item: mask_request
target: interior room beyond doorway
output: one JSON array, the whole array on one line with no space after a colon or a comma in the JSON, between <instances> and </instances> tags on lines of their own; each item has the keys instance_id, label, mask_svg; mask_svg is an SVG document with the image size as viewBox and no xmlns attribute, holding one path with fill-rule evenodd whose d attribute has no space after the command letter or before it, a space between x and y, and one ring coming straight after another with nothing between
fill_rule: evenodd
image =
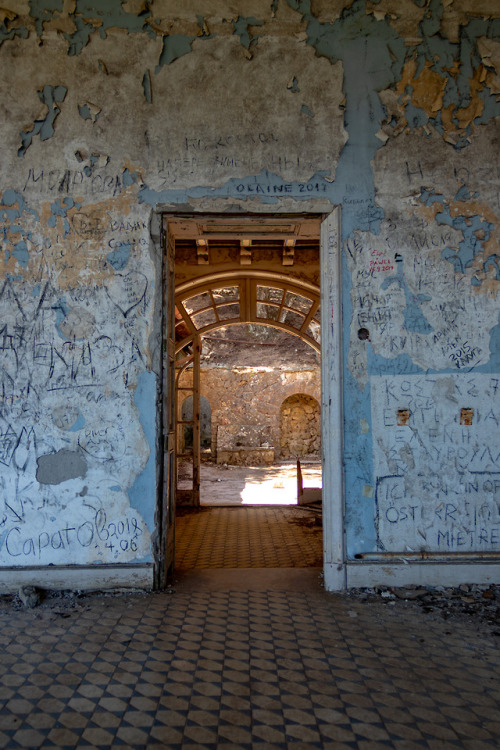
<instances>
[{"instance_id":1,"label":"interior room beyond doorway","mask_svg":"<svg viewBox=\"0 0 500 750\"><path fill-rule=\"evenodd\" d=\"M177 492L176 565L201 567L294 566L321 565L321 386L320 363L319 217L280 217L272 221L255 219L205 222L167 223L174 242L175 270L176 426L176 484ZM296 526L312 545L312 551L289 555L302 546L300 540L290 541L288 532L295 536ZM313 488L319 494L309 507L299 505ZM217 535L199 547L195 540L205 536L209 528ZM250 562L240 556L251 549ZM281 557L269 552L281 550Z\"/></svg>"},{"instance_id":2,"label":"interior room beyond doorway","mask_svg":"<svg viewBox=\"0 0 500 750\"><path fill-rule=\"evenodd\" d=\"M297 337L270 327L245 325L219 329L213 334L203 338L200 361L200 434L201 454L200 477L200 506L257 505L298 505L313 488L317 488L316 501L321 498L320 377L319 353ZM192 481L191 456L187 455L192 449L192 370L186 369L179 381L180 393L179 408L183 423L180 444L184 460L178 461L178 489L180 494L189 492Z\"/></svg>"}]
</instances>

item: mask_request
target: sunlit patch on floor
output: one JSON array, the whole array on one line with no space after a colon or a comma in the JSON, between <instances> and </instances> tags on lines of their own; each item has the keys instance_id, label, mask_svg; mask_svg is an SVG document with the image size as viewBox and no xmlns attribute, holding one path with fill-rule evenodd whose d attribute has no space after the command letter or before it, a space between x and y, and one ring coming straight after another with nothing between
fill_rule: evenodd
<instances>
[{"instance_id":1,"label":"sunlit patch on floor","mask_svg":"<svg viewBox=\"0 0 500 750\"><path fill-rule=\"evenodd\" d=\"M260 466L256 467L219 465L211 463L202 463L201 468L201 482L200 497L202 506L259 505L297 505L297 469L295 460L269 466ZM322 487L321 461L303 461L302 465L303 487ZM188 488L190 482L186 481L180 488Z\"/></svg>"}]
</instances>

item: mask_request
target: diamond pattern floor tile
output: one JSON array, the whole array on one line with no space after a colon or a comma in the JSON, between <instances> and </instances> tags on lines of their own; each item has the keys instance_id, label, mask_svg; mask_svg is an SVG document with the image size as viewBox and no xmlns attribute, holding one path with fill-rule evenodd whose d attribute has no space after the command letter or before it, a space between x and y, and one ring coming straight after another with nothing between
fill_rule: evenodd
<instances>
[{"instance_id":1,"label":"diamond pattern floor tile","mask_svg":"<svg viewBox=\"0 0 500 750\"><path fill-rule=\"evenodd\" d=\"M48 599L32 611L0 599L0 748L137 748L181 750L207 748L273 750L351 749L438 750L483 750L500 747L500 654L496 637L470 621L448 622L406 602L363 601L347 595L329 595L322 590L317 570L258 571L251 568L235 571L232 588L221 587L226 571L195 572L180 578L173 593L87 596L73 599Z\"/></svg>"},{"instance_id":2,"label":"diamond pattern floor tile","mask_svg":"<svg viewBox=\"0 0 500 750\"><path fill-rule=\"evenodd\" d=\"M318 514L306 508L296 507L251 507L216 507L193 509L184 509L178 515L176 521L176 566L181 569L204 568L257 568L316 567L322 565L322 531Z\"/></svg>"}]
</instances>

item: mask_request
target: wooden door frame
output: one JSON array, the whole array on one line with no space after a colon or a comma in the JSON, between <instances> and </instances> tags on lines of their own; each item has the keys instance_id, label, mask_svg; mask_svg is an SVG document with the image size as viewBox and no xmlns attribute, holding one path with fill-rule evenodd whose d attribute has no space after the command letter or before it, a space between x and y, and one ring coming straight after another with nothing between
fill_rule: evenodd
<instances>
[{"instance_id":1,"label":"wooden door frame","mask_svg":"<svg viewBox=\"0 0 500 750\"><path fill-rule=\"evenodd\" d=\"M324 581L326 590L342 590L346 588L346 563L344 537L344 484L343 451L342 376L342 306L341 283L341 209L333 206L328 213L323 213L320 238L321 337L321 412L322 434L323 504L323 535ZM159 210L162 229L162 246L168 239L168 217L181 219L197 215L218 216L221 211L193 210L184 212L171 205L168 209ZM295 212L291 212L289 205L280 207L279 203L272 212L263 208L262 213L255 211L251 215L267 219L286 214L304 215L309 213L317 216L319 212L303 205ZM158 542L159 548L158 563L160 571L156 581L166 581L166 572L161 570L162 562L165 558L161 546L166 540L168 529L160 528ZM167 391L168 365L163 350L162 400ZM163 497L163 483L160 483L159 512L161 518L165 501ZM164 271L163 277L168 278L167 255L164 251L163 256ZM241 207L235 205L233 210L243 219ZM231 212L231 205L226 210Z\"/></svg>"},{"instance_id":2,"label":"wooden door frame","mask_svg":"<svg viewBox=\"0 0 500 750\"><path fill-rule=\"evenodd\" d=\"M343 440L342 358L341 209L337 207L322 221L320 242L321 296L321 408L322 442L324 582L326 590L332 591L343 590L347 587L347 574L345 544L345 518Z\"/></svg>"}]
</instances>

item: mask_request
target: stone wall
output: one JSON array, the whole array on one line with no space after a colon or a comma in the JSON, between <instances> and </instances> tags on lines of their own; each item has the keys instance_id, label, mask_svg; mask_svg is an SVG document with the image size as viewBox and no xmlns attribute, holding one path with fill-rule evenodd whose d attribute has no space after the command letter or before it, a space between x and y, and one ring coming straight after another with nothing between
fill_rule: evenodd
<instances>
[{"instance_id":1,"label":"stone wall","mask_svg":"<svg viewBox=\"0 0 500 750\"><path fill-rule=\"evenodd\" d=\"M282 443L282 406L291 397L295 400L300 393L298 401L292 400L293 420L300 414L300 424L305 431L302 451L311 448L313 453L319 456L319 444L317 431L319 427L319 409L310 420L313 400L316 404L320 398L320 374L319 367L309 370L292 370L248 368L204 367L201 371L201 393L210 403L212 418L212 443L214 456L218 450L217 434L219 425L234 431L235 436L233 450L242 447L236 445L240 433L252 433L252 425L256 434L263 436L259 446L254 439L246 439L247 447L261 447L264 441L274 448L275 459L293 457L288 437L284 450ZM189 382L191 376L188 370L183 376L183 383ZM291 444L298 449L300 438ZM222 450L227 451L230 447L225 443ZM290 436L290 427L286 427L287 435ZM303 395L310 400L305 404ZM310 437L313 430L316 437ZM296 420L293 428L299 424ZM312 420L314 427L309 424ZM237 456L231 460L238 460Z\"/></svg>"},{"instance_id":2,"label":"stone wall","mask_svg":"<svg viewBox=\"0 0 500 750\"><path fill-rule=\"evenodd\" d=\"M316 399L306 395L298 394L287 398L282 404L280 414L281 437L280 442L281 456L285 458L294 457L299 458L307 456L319 457L321 445L321 422L320 405Z\"/></svg>"}]
</instances>

